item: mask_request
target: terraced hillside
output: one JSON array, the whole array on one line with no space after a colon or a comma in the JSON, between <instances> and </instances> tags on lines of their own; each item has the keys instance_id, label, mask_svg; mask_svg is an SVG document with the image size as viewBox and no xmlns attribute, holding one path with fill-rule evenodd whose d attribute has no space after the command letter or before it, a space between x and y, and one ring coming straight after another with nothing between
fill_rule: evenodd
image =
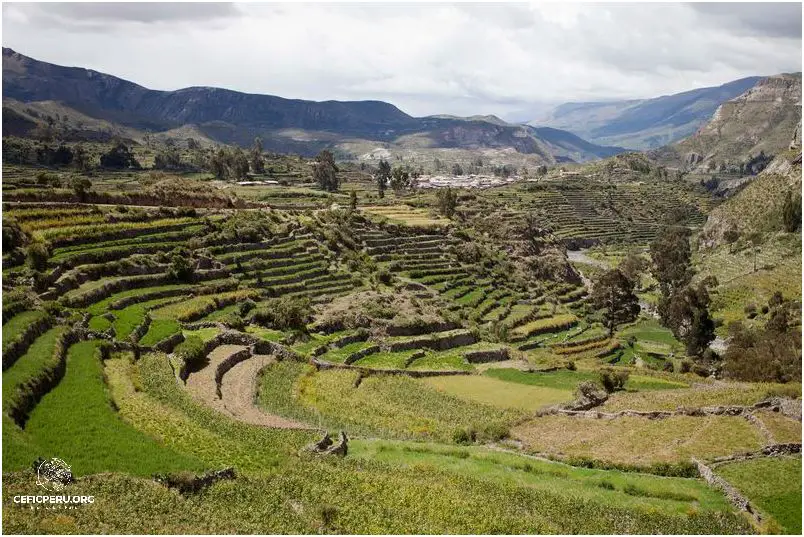
<instances>
[{"instance_id":1,"label":"terraced hillside","mask_svg":"<svg viewBox=\"0 0 804 537\"><path fill-rule=\"evenodd\" d=\"M379 532L592 533L609 532L748 533L790 523L792 507L776 510L762 494L742 486L763 517L749 517L706 481L691 459L713 464L726 456L800 464L800 416L792 412L801 384L761 385L715 381L684 371L682 346L665 330L643 318L610 334L595 315L586 288L566 262L560 242L547 232L528 266L515 236L499 242L476 224L486 206L502 207L505 223L541 206L556 222L559 238L618 241L642 225L646 241L656 229L654 209L636 207L638 198L662 191L668 209L704 203L670 186L633 184L598 190L617 201L588 226L570 230L592 210L582 190L548 184L459 193L475 199L477 214L463 221L433 215L427 194L402 210L398 199L370 204L363 184L357 209L321 202L321 192L294 185L287 208L252 198L240 210L187 194L171 205L100 203L52 200L53 189L36 183L19 167L17 181L33 193L4 203L3 310L3 502L34 488L33 461L60 457L69 463L76 479L66 490L117 500L66 512L7 508L3 523L4 532L207 532ZM586 415L576 388L609 370L629 375L623 386ZM345 432L323 455L305 449L325 432ZM110 197L119 195L132 178L104 176ZM635 220L606 218L627 205ZM566 215L548 210L560 196ZM235 468L199 479L200 473ZM522 270L545 262L540 272ZM728 405L731 411L701 410Z\"/></svg>"},{"instance_id":2,"label":"terraced hillside","mask_svg":"<svg viewBox=\"0 0 804 537\"><path fill-rule=\"evenodd\" d=\"M515 220L530 212L538 214L557 237L573 249L599 243L629 243L646 244L654 239L658 231L671 219L678 219L693 227L701 227L705 221L705 216L712 206L712 200L705 194L678 182L669 181L632 181L615 183L575 176L568 179L522 183L483 192L468 211L471 215L484 216L493 210L499 210L504 220Z\"/></svg>"}]
</instances>

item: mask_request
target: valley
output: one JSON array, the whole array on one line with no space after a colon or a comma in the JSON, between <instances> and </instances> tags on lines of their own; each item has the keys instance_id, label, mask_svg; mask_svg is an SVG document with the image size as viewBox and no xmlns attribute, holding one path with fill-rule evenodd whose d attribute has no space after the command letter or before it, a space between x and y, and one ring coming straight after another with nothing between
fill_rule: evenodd
<instances>
[{"instance_id":1,"label":"valley","mask_svg":"<svg viewBox=\"0 0 804 537\"><path fill-rule=\"evenodd\" d=\"M593 143L556 129L511 125L493 118L413 117L379 101L314 103L202 88L160 93L101 73L45 64L4 48L3 231L3 533L604 534L737 534L801 532L801 76L782 75L785 98L753 145L736 142L735 116L719 112L692 137L644 154ZM42 461L54 458L71 465L64 492L95 496L95 503L67 511L21 508L12 498L33 493ZM719 171L699 168L714 160L745 183L726 195L705 182ZM758 80L719 107L732 110L779 77ZM769 159L761 169L749 168L759 147ZM714 145L699 140L711 129L721 133ZM690 147L704 157L684 159ZM326 133L308 144L310 131Z\"/></svg>"}]
</instances>

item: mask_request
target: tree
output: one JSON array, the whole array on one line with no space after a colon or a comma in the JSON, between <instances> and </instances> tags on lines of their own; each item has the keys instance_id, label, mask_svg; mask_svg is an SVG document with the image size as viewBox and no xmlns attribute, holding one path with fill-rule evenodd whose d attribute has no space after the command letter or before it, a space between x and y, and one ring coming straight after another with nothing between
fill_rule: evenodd
<instances>
[{"instance_id":1,"label":"tree","mask_svg":"<svg viewBox=\"0 0 804 537\"><path fill-rule=\"evenodd\" d=\"M786 232L794 232L801 229L802 219L802 199L800 193L793 194L792 192L788 192L784 202L782 211L783 227Z\"/></svg>"},{"instance_id":2,"label":"tree","mask_svg":"<svg viewBox=\"0 0 804 537\"><path fill-rule=\"evenodd\" d=\"M748 237L748 242L750 243L753 256L753 272L757 272L757 255L760 249L762 243L763 237L760 232L752 232Z\"/></svg>"},{"instance_id":3,"label":"tree","mask_svg":"<svg viewBox=\"0 0 804 537\"><path fill-rule=\"evenodd\" d=\"M665 324L673 333L675 337L685 343L687 353L691 356L701 356L715 336L714 331L715 327L714 322L709 315L710 297L704 281L697 286L688 286L674 293L668 301L662 313L662 317Z\"/></svg>"},{"instance_id":4,"label":"tree","mask_svg":"<svg viewBox=\"0 0 804 537\"><path fill-rule=\"evenodd\" d=\"M445 217L450 219L453 217L458 204L458 199L457 192L453 191L449 186L445 189L439 189L436 193L436 198L439 211Z\"/></svg>"},{"instance_id":5,"label":"tree","mask_svg":"<svg viewBox=\"0 0 804 537\"><path fill-rule=\"evenodd\" d=\"M263 174L265 171L265 161L263 155L263 146L261 138L257 137L255 140L250 152L250 163L252 172L256 174Z\"/></svg>"},{"instance_id":6,"label":"tree","mask_svg":"<svg viewBox=\"0 0 804 537\"><path fill-rule=\"evenodd\" d=\"M314 179L319 185L322 190L333 192L337 191L339 186L337 175L338 169L335 163L333 154L327 150L322 150L315 159L313 170Z\"/></svg>"},{"instance_id":7,"label":"tree","mask_svg":"<svg viewBox=\"0 0 804 537\"><path fill-rule=\"evenodd\" d=\"M131 151L123 142L118 142L110 151L100 156L100 163L103 168L117 168L119 169L130 168L140 169L141 167Z\"/></svg>"},{"instance_id":8,"label":"tree","mask_svg":"<svg viewBox=\"0 0 804 537\"><path fill-rule=\"evenodd\" d=\"M90 157L85 148L81 145L76 145L73 151L73 162L78 169L82 172L86 172L89 168L90 162Z\"/></svg>"},{"instance_id":9,"label":"tree","mask_svg":"<svg viewBox=\"0 0 804 537\"><path fill-rule=\"evenodd\" d=\"M48 244L40 240L35 240L27 246L25 251L26 255L26 263L32 268L38 271L44 271L47 266L47 262L50 255Z\"/></svg>"},{"instance_id":10,"label":"tree","mask_svg":"<svg viewBox=\"0 0 804 537\"><path fill-rule=\"evenodd\" d=\"M452 167L452 175L455 176L460 176L464 174L464 173L463 169L459 163L455 163Z\"/></svg>"},{"instance_id":11,"label":"tree","mask_svg":"<svg viewBox=\"0 0 804 537\"><path fill-rule=\"evenodd\" d=\"M193 280L193 268L190 259L190 252L187 248L179 247L174 249L172 253L170 267L168 270L169 277L176 280L188 282Z\"/></svg>"},{"instance_id":12,"label":"tree","mask_svg":"<svg viewBox=\"0 0 804 537\"><path fill-rule=\"evenodd\" d=\"M182 166L180 154L177 147L172 144L170 144L156 154L153 167L154 169L167 170L173 170L180 169Z\"/></svg>"},{"instance_id":13,"label":"tree","mask_svg":"<svg viewBox=\"0 0 804 537\"><path fill-rule=\"evenodd\" d=\"M635 285L639 283L642 273L647 269L649 264L647 260L637 251L632 250L627 255L619 264L618 268L624 275L635 283Z\"/></svg>"},{"instance_id":14,"label":"tree","mask_svg":"<svg viewBox=\"0 0 804 537\"><path fill-rule=\"evenodd\" d=\"M248 158L241 148L237 147L234 151L232 156L231 173L232 176L237 179L244 179L247 177L249 170L249 162Z\"/></svg>"},{"instance_id":15,"label":"tree","mask_svg":"<svg viewBox=\"0 0 804 537\"><path fill-rule=\"evenodd\" d=\"M405 167L395 167L392 172L390 184L395 193L398 194L402 191L410 186L410 173Z\"/></svg>"},{"instance_id":16,"label":"tree","mask_svg":"<svg viewBox=\"0 0 804 537\"><path fill-rule=\"evenodd\" d=\"M76 195L81 202L85 201L88 193L92 186L91 181L85 177L75 177L71 180L70 185Z\"/></svg>"},{"instance_id":17,"label":"tree","mask_svg":"<svg viewBox=\"0 0 804 537\"><path fill-rule=\"evenodd\" d=\"M627 277L620 269L613 269L603 274L594 285L592 296L592 301L596 308L600 310L604 319L604 323L608 330L611 336L617 325L634 320L638 316L640 309L637 296L634 292L635 281Z\"/></svg>"},{"instance_id":18,"label":"tree","mask_svg":"<svg viewBox=\"0 0 804 537\"><path fill-rule=\"evenodd\" d=\"M689 230L682 227L667 227L650 246L650 251L652 262L652 272L659 284L661 295L659 302L659 313L664 318L662 311L667 307L672 296L689 282L693 275L690 265L691 255L689 240Z\"/></svg>"},{"instance_id":19,"label":"tree","mask_svg":"<svg viewBox=\"0 0 804 537\"><path fill-rule=\"evenodd\" d=\"M384 160L380 160L377 172L375 174L376 183L377 181L379 197L383 199L386 188L391 177L391 167L389 163Z\"/></svg>"},{"instance_id":20,"label":"tree","mask_svg":"<svg viewBox=\"0 0 804 537\"><path fill-rule=\"evenodd\" d=\"M350 193L349 213L354 213L357 209L358 198L355 190L351 190Z\"/></svg>"}]
</instances>

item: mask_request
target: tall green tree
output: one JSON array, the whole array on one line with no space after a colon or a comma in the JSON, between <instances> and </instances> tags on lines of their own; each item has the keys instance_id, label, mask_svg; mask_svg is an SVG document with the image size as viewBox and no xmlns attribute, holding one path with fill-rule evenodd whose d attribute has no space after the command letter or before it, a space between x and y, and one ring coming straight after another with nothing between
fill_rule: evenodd
<instances>
[{"instance_id":1,"label":"tall green tree","mask_svg":"<svg viewBox=\"0 0 804 537\"><path fill-rule=\"evenodd\" d=\"M658 282L661 295L658 307L661 317L666 321L663 311L667 308L673 295L689 283L693 275L691 267L691 253L689 237L691 232L686 228L674 226L665 228L649 247L652 261L652 273Z\"/></svg>"},{"instance_id":2,"label":"tall green tree","mask_svg":"<svg viewBox=\"0 0 804 537\"><path fill-rule=\"evenodd\" d=\"M673 332L674 336L685 343L687 354L694 356L701 356L715 336L714 331L715 327L714 322L709 314L710 297L704 281L696 286L689 285L675 292L668 300L662 316L666 326Z\"/></svg>"},{"instance_id":3,"label":"tall green tree","mask_svg":"<svg viewBox=\"0 0 804 537\"><path fill-rule=\"evenodd\" d=\"M452 190L449 186L445 189L438 189L436 193L436 199L439 212L445 217L450 219L454 216L458 203L458 199L457 192Z\"/></svg>"},{"instance_id":4,"label":"tall green tree","mask_svg":"<svg viewBox=\"0 0 804 537\"><path fill-rule=\"evenodd\" d=\"M407 168L399 166L392 170L390 184L395 193L398 194L410 186L410 174Z\"/></svg>"},{"instance_id":5,"label":"tall green tree","mask_svg":"<svg viewBox=\"0 0 804 537\"><path fill-rule=\"evenodd\" d=\"M339 183L337 176L338 169L335 163L333 154L327 150L322 150L316 157L313 168L313 175L315 180L322 190L333 192L338 191Z\"/></svg>"},{"instance_id":6,"label":"tall green tree","mask_svg":"<svg viewBox=\"0 0 804 537\"><path fill-rule=\"evenodd\" d=\"M263 146L261 138L257 137L254 141L254 143L250 151L250 163L252 172L256 174L263 174L265 171L265 162L263 154Z\"/></svg>"},{"instance_id":7,"label":"tall green tree","mask_svg":"<svg viewBox=\"0 0 804 537\"><path fill-rule=\"evenodd\" d=\"M603 274L594 285L591 299L596 308L600 310L603 316L605 325L611 336L617 325L637 319L640 309L638 299L634 291L636 281L626 276L620 269L613 269Z\"/></svg>"},{"instance_id":8,"label":"tall green tree","mask_svg":"<svg viewBox=\"0 0 804 537\"><path fill-rule=\"evenodd\" d=\"M391 166L386 160L380 160L377 171L375 173L375 178L378 188L378 194L380 198L384 198L386 188L391 177Z\"/></svg>"}]
</instances>

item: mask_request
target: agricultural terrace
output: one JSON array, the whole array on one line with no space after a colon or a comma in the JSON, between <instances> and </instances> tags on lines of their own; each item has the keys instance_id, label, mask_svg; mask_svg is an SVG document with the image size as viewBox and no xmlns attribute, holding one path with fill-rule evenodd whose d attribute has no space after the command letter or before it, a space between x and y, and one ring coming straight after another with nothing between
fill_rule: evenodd
<instances>
[{"instance_id":1,"label":"agricultural terrace","mask_svg":"<svg viewBox=\"0 0 804 537\"><path fill-rule=\"evenodd\" d=\"M562 244L571 241L648 241L656 234L662 213L680 209L693 225L701 223L708 205L696 191L657 183L586 184L530 183L458 193L459 212L450 219L438 213L434 192L377 196L368 173L345 164L340 192L326 193L309 184L309 162L277 157L254 185L229 183L200 174L174 175L149 171L103 172L93 177L88 192L66 187L77 174L8 166L3 187L3 499L30 493L35 459L59 457L70 463L75 478L69 493L116 499L65 514L6 508L2 529L8 533L141 532L200 533L751 533L769 529L800 530L790 471L800 471L800 411L800 384L749 384L706 379L685 368L684 346L647 315L610 333L595 314L586 286L568 266ZM508 244L485 240L477 219L494 213L506 224L533 210L545 214L553 234L544 239L539 276L530 278ZM703 478L693 460L707 464L745 494L762 519L746 515ZM325 432L345 431L349 441L346 457L312 455L302 449ZM603 375L620 383L589 407L578 384L599 382ZM234 475L192 492L193 475L234 467ZM757 471L779 484L771 490L755 485Z\"/></svg>"}]
</instances>

